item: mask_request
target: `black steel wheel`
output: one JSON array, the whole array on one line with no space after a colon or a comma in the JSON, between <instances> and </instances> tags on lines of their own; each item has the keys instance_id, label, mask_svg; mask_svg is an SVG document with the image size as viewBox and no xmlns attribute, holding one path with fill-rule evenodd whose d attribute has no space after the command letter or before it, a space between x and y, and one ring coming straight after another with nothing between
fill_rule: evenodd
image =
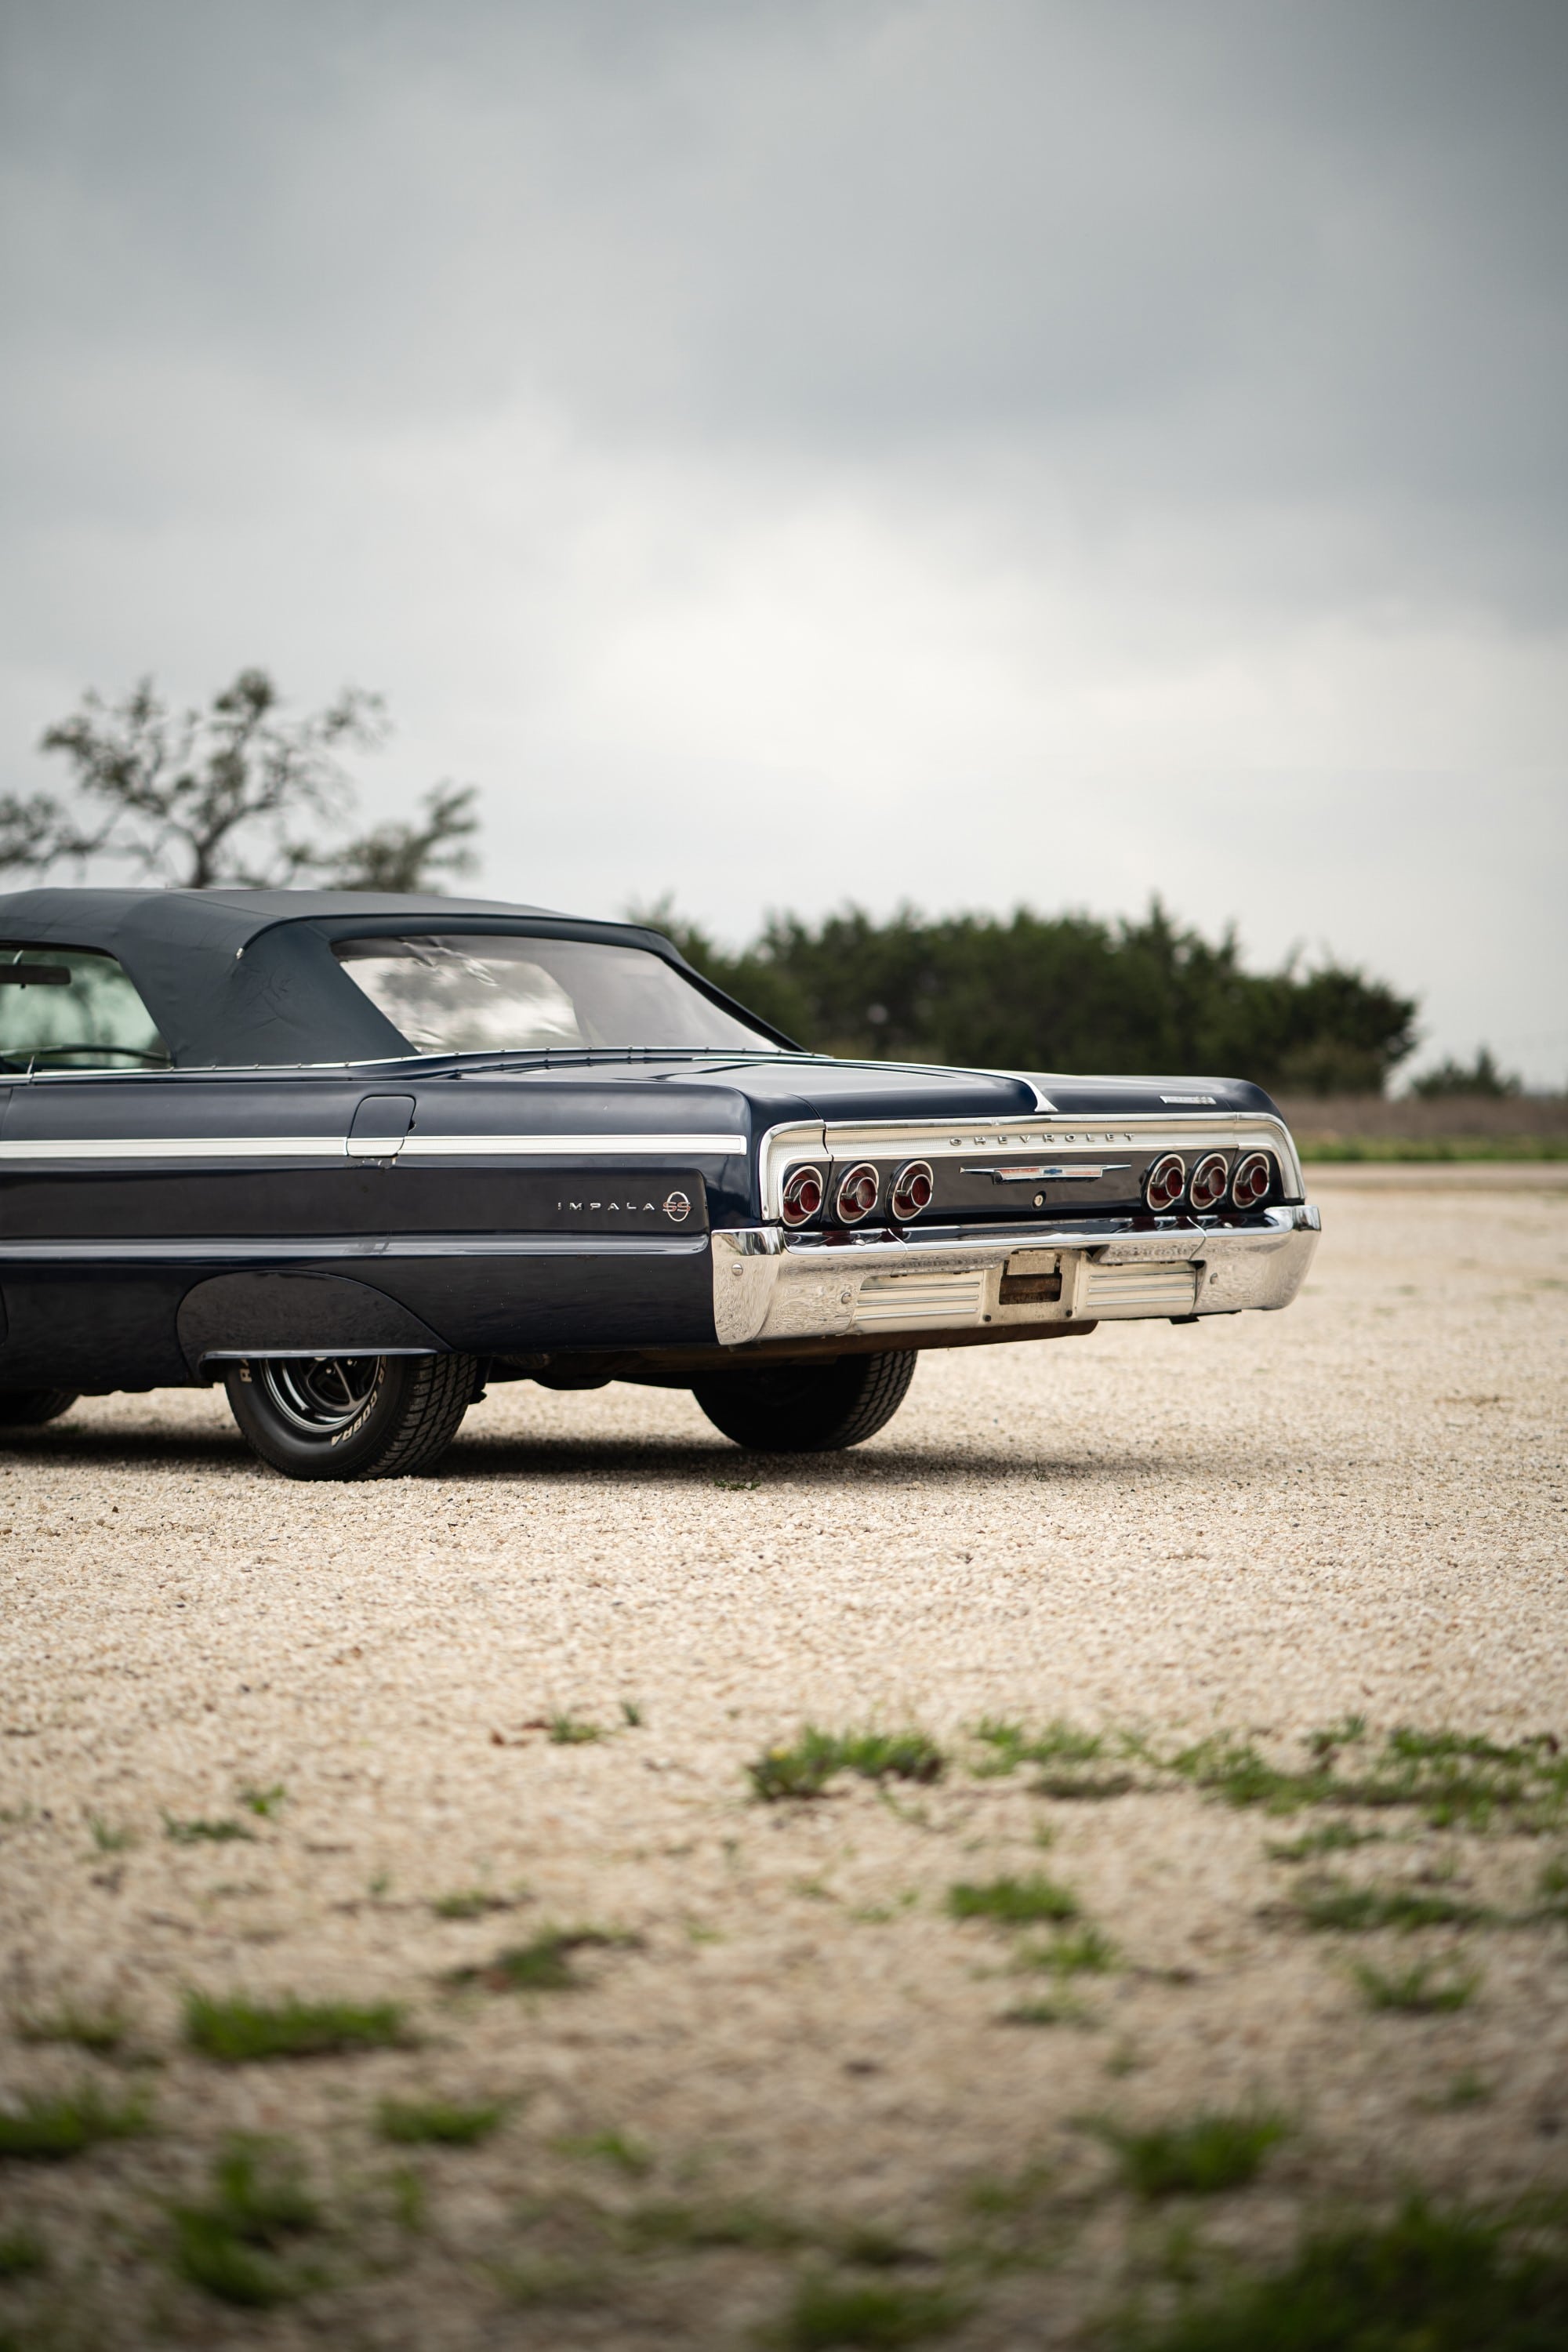
<instances>
[{"instance_id":1,"label":"black steel wheel","mask_svg":"<svg viewBox=\"0 0 1568 2352\"><path fill-rule=\"evenodd\" d=\"M63 1415L77 1400L78 1392L50 1388L0 1391L0 1427L29 1427L42 1425Z\"/></svg>"},{"instance_id":2,"label":"black steel wheel","mask_svg":"<svg viewBox=\"0 0 1568 2352\"><path fill-rule=\"evenodd\" d=\"M256 1358L232 1365L225 1375L228 1401L240 1431L259 1458L291 1477L342 1480L406 1475L430 1465L450 1443L477 1389L478 1361L468 1355L384 1357Z\"/></svg>"},{"instance_id":3,"label":"black steel wheel","mask_svg":"<svg viewBox=\"0 0 1568 2352\"><path fill-rule=\"evenodd\" d=\"M721 1373L694 1383L692 1392L700 1410L724 1434L747 1449L770 1452L811 1452L843 1449L865 1441L884 1427L904 1400L915 1372L918 1352L911 1349L841 1357L827 1363L784 1364L771 1369Z\"/></svg>"}]
</instances>

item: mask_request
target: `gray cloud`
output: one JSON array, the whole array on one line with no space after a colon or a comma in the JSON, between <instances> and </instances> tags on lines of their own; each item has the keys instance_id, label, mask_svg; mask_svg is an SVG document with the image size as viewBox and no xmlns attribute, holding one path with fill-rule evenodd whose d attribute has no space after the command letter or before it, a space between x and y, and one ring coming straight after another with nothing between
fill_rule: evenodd
<instances>
[{"instance_id":1,"label":"gray cloud","mask_svg":"<svg viewBox=\"0 0 1568 2352\"><path fill-rule=\"evenodd\" d=\"M1561 878L1563 743L1568 22L1558 1L1285 0L753 0L743 5L163 0L11 0L5 83L7 633L0 708L15 781L34 775L21 748L89 677L108 687L151 665L187 692L256 657L312 693L352 673L389 688L407 727L392 788L456 768L487 786L498 885L603 904L668 883L731 930L770 898L1120 900L1162 883L1204 920L1238 913L1261 952L1319 937L1426 985L1445 1043L1491 1028L1550 1076L1568 1060L1531 1001L1563 987L1559 926L1531 892ZM1340 838L1303 859L1300 835L1327 808ZM759 867L747 827L793 813ZM1508 857L1477 856L1478 811Z\"/></svg>"}]
</instances>

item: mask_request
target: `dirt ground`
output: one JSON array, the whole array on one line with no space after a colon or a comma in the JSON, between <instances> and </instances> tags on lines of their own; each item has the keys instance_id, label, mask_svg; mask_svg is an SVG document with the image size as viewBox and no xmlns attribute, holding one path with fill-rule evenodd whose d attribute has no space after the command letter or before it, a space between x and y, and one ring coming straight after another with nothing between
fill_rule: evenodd
<instances>
[{"instance_id":1,"label":"dirt ground","mask_svg":"<svg viewBox=\"0 0 1568 2352\"><path fill-rule=\"evenodd\" d=\"M437 1476L355 1487L293 1486L257 1466L210 1392L96 1401L0 1450L5 1658L0 1747L0 2126L32 2096L145 2103L149 2128L57 2162L1 2161L0 2342L28 2346L702 2347L944 2340L964 2352L1089 2341L1119 2297L1176 2274L1173 2230L1267 2264L1326 2203L1568 2186L1568 1906L1539 1900L1568 1832L1508 1812L1436 1826L1421 1811L1240 1806L1161 1764L1217 1730L1296 1768L1315 1727L1364 1717L1367 1753L1397 1725L1520 1741L1568 1733L1563 1439L1568 1383L1568 1190L1359 1185L1322 1182L1326 1234L1305 1296L1286 1315L1114 1328L1072 1342L929 1354L889 1429L849 1455L779 1461L738 1454L676 1392L493 1389ZM226 2064L185 2040L188 1995L404 2007L396 2046ZM1203 2110L1275 2115L1288 2126L1251 2182L1210 2197L1138 2200L1105 2133L1188 2122ZM833 1731L921 1729L946 1758L938 1780L837 1776L819 1798L758 1801L744 1768L812 1723ZM291 2143L319 2211L236 2230L228 2270L214 2168L237 2132ZM1039 1766L988 1775L984 1721L1106 1733L1087 1795L1038 1793ZM1454 1916L1408 1930L1310 1929L1300 1894L1340 1883L1440 1894ZM951 1888L1045 1874L1079 1906L1070 1929L951 1916ZM386 2100L503 2105L495 2130L472 2147L391 2142ZM512 1990L491 1964L555 1927L603 1933L556 1959L574 1986ZM1394 1978L1426 1959L1459 2004L1425 2013L1371 2007L1357 1962ZM1270 1853L1333 1820L1378 1835L1311 1860ZM118 2047L82 2048L107 2016Z\"/></svg>"}]
</instances>

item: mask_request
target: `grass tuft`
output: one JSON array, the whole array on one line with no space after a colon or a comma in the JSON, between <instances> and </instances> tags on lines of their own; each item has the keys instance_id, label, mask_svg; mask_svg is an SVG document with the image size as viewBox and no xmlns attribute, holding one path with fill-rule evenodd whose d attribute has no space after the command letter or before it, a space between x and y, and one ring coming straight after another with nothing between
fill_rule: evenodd
<instances>
[{"instance_id":1,"label":"grass tuft","mask_svg":"<svg viewBox=\"0 0 1568 2352\"><path fill-rule=\"evenodd\" d=\"M112 1826L96 1812L88 1812L87 1821L95 1849L99 1852L108 1853L127 1852L136 1844L134 1835L129 1829Z\"/></svg>"},{"instance_id":2,"label":"grass tuft","mask_svg":"<svg viewBox=\"0 0 1568 2352\"><path fill-rule=\"evenodd\" d=\"M1436 1926L1468 1926L1484 1924L1495 1916L1490 1911L1456 1897L1415 1887L1355 1885L1343 1880L1324 1879L1296 1888L1291 1899L1292 1911L1303 1926L1314 1931L1361 1934L1392 1927L1406 1932Z\"/></svg>"},{"instance_id":3,"label":"grass tuft","mask_svg":"<svg viewBox=\"0 0 1568 2352\"><path fill-rule=\"evenodd\" d=\"M180 2277L216 2299L241 2308L268 2309L308 2290L314 2277L278 2259L284 2245L320 2228L321 2213L306 2185L300 2158L286 2143L252 2136L235 2136L213 2165L211 2193L203 2203L174 2206L171 2216L174 2232L174 2269Z\"/></svg>"},{"instance_id":4,"label":"grass tuft","mask_svg":"<svg viewBox=\"0 0 1568 2352\"><path fill-rule=\"evenodd\" d=\"M1433 1960L1421 1960L1404 1971L1385 1972L1368 1963L1354 1963L1352 1972L1370 2009L1424 2015L1448 2013L1468 2006L1482 1982L1483 1972L1479 1969L1444 1973Z\"/></svg>"},{"instance_id":5,"label":"grass tuft","mask_svg":"<svg viewBox=\"0 0 1568 2352\"><path fill-rule=\"evenodd\" d=\"M190 1991L184 1999L184 2039L197 2053L222 2063L235 2063L331 2055L398 2045L407 2042L405 2007L400 2003L303 2002L291 1996L269 2004L241 1996L222 1999Z\"/></svg>"},{"instance_id":6,"label":"grass tuft","mask_svg":"<svg viewBox=\"0 0 1568 2352\"><path fill-rule=\"evenodd\" d=\"M288 1790L282 1783L277 1783L265 1788L250 1785L240 1788L237 1793L237 1801L256 1817L267 1820L276 1819L288 1801Z\"/></svg>"},{"instance_id":7,"label":"grass tuft","mask_svg":"<svg viewBox=\"0 0 1568 2352\"><path fill-rule=\"evenodd\" d=\"M75 2157L100 2143L135 2136L150 2128L147 2102L140 2096L118 2102L105 2099L95 2086L85 2084L73 2092L57 2095L31 2094L16 2105L0 2111L0 2158L56 2162Z\"/></svg>"},{"instance_id":8,"label":"grass tuft","mask_svg":"<svg viewBox=\"0 0 1568 2352\"><path fill-rule=\"evenodd\" d=\"M522 1897L508 1897L485 1889L469 1889L458 1891L432 1899L428 1906L434 1916L446 1921L465 1921L517 1907Z\"/></svg>"},{"instance_id":9,"label":"grass tuft","mask_svg":"<svg viewBox=\"0 0 1568 2352\"><path fill-rule=\"evenodd\" d=\"M975 1769L978 1777L1006 1777L1026 1763L1040 1768L1034 1791L1060 1799L1102 1800L1128 1793L1137 1785L1131 1773L1126 1770L1095 1771L1088 1769L1106 1759L1108 1735L1083 1731L1058 1719L1034 1734L1014 1721L986 1717L975 1728L974 1737L992 1751ZM1124 1753L1132 1753L1137 1744L1123 1738L1118 1744Z\"/></svg>"},{"instance_id":10,"label":"grass tuft","mask_svg":"<svg viewBox=\"0 0 1568 2352\"><path fill-rule=\"evenodd\" d=\"M1352 2222L1310 2234L1286 2265L1265 2277L1226 2279L1216 2290L1191 2300L1177 2314L1122 2332L1123 2352L1544 2352L1568 2338L1568 2252L1561 2242L1519 2243L1507 2221L1434 2205L1415 2198L1389 2222Z\"/></svg>"},{"instance_id":11,"label":"grass tuft","mask_svg":"<svg viewBox=\"0 0 1568 2352\"><path fill-rule=\"evenodd\" d=\"M584 1981L572 1966L573 1956L579 1950L634 1947L640 1939L624 1933L587 1927L569 1929L545 1928L526 1945L506 1948L488 1962L449 1970L445 1982L457 1989L475 1988L495 1991L555 1991L579 1989Z\"/></svg>"},{"instance_id":12,"label":"grass tuft","mask_svg":"<svg viewBox=\"0 0 1568 2352\"><path fill-rule=\"evenodd\" d=\"M48 2268L47 2252L44 2242L34 2231L23 2228L11 2231L0 2236L0 2282L37 2275Z\"/></svg>"},{"instance_id":13,"label":"grass tuft","mask_svg":"<svg viewBox=\"0 0 1568 2352\"><path fill-rule=\"evenodd\" d=\"M659 2202L635 2207L616 2219L616 2229L636 2250L649 2252L736 2247L756 2252L789 2252L807 2242L810 2234L796 2224L745 2200L708 2205Z\"/></svg>"},{"instance_id":14,"label":"grass tuft","mask_svg":"<svg viewBox=\"0 0 1568 2352\"><path fill-rule=\"evenodd\" d=\"M1363 1830L1347 1822L1336 1819L1288 1842L1270 1843L1266 1849L1270 1859L1284 1863L1300 1863L1331 1853L1351 1851L1367 1843L1383 1841L1387 1833L1378 1830Z\"/></svg>"},{"instance_id":15,"label":"grass tuft","mask_svg":"<svg viewBox=\"0 0 1568 2352\"><path fill-rule=\"evenodd\" d=\"M623 1698L619 1703L619 1709L624 1726L632 1728L645 1727L646 1717L642 1704Z\"/></svg>"},{"instance_id":16,"label":"grass tuft","mask_svg":"<svg viewBox=\"0 0 1568 2352\"><path fill-rule=\"evenodd\" d=\"M894 1778L929 1785L942 1777L947 1760L934 1742L919 1731L831 1734L810 1725L804 1727L793 1746L776 1746L746 1768L755 1797L763 1801L819 1796L835 1775L847 1771L878 1781Z\"/></svg>"},{"instance_id":17,"label":"grass tuft","mask_svg":"<svg viewBox=\"0 0 1568 2352\"><path fill-rule=\"evenodd\" d=\"M255 1832L234 1818L178 1820L164 1811L163 1816L165 1838L181 1845L205 1843L254 1842Z\"/></svg>"},{"instance_id":18,"label":"grass tuft","mask_svg":"<svg viewBox=\"0 0 1568 2352\"><path fill-rule=\"evenodd\" d=\"M999 2022L1006 2024L1034 2027L1048 2027L1064 2024L1084 2024L1091 2021L1093 2013L1086 2004L1068 1993L1016 2004L1002 2013Z\"/></svg>"},{"instance_id":19,"label":"grass tuft","mask_svg":"<svg viewBox=\"0 0 1568 2352\"><path fill-rule=\"evenodd\" d=\"M791 2352L828 2352L828 2347L858 2347L859 2352L889 2352L952 2330L966 2315L966 2306L944 2288L904 2285L893 2283L859 2283L812 2275L800 2281L787 2314L773 2333L773 2340Z\"/></svg>"},{"instance_id":20,"label":"grass tuft","mask_svg":"<svg viewBox=\"0 0 1568 2352\"><path fill-rule=\"evenodd\" d=\"M398 2145L473 2146L484 2141L500 2127L507 2113L507 2102L468 2104L434 2100L411 2101L385 2097L378 2108L377 2126L381 2138Z\"/></svg>"},{"instance_id":21,"label":"grass tuft","mask_svg":"<svg viewBox=\"0 0 1568 2352\"><path fill-rule=\"evenodd\" d=\"M1264 2113L1229 2113L1215 2110L1200 2114L1188 2122L1135 2132L1104 2120L1093 2126L1114 2152L1124 2185L1139 2196L1151 2200L1175 2195L1212 2195L1245 2186L1255 2179L1269 2151L1288 2135L1289 2126L1280 2116Z\"/></svg>"},{"instance_id":22,"label":"grass tuft","mask_svg":"<svg viewBox=\"0 0 1568 2352\"><path fill-rule=\"evenodd\" d=\"M18 2039L33 2044L60 2043L77 2046L96 2056L110 2057L121 2049L128 2038L131 2027L122 2014L111 2010L98 2011L79 2010L69 2002L52 2011L23 2013L15 2021Z\"/></svg>"},{"instance_id":23,"label":"grass tuft","mask_svg":"<svg viewBox=\"0 0 1568 2352\"><path fill-rule=\"evenodd\" d=\"M603 1727L590 1722L574 1718L569 1714L558 1713L550 1717L548 1724L548 1737L551 1743L569 1746L598 1742L607 1737Z\"/></svg>"},{"instance_id":24,"label":"grass tuft","mask_svg":"<svg viewBox=\"0 0 1568 2352\"><path fill-rule=\"evenodd\" d=\"M1058 1935L1049 1944L1021 1947L1016 1957L1019 1967L1064 1978L1075 1975L1108 1973L1117 1969L1121 1958L1117 1947L1097 1926L1089 1922Z\"/></svg>"},{"instance_id":25,"label":"grass tuft","mask_svg":"<svg viewBox=\"0 0 1568 2352\"><path fill-rule=\"evenodd\" d=\"M655 2161L652 2152L635 2137L619 2130L608 2130L588 2135L559 2137L552 2143L558 2152L579 2159L606 2162L631 2178L644 2178L653 2169Z\"/></svg>"},{"instance_id":26,"label":"grass tuft","mask_svg":"<svg viewBox=\"0 0 1568 2352\"><path fill-rule=\"evenodd\" d=\"M983 1883L958 1883L949 1888L945 1905L951 1916L959 1919L981 1917L1009 1927L1071 1921L1079 1916L1080 1907L1076 1896L1068 1890L1040 1874L1023 1878L1005 1876Z\"/></svg>"}]
</instances>

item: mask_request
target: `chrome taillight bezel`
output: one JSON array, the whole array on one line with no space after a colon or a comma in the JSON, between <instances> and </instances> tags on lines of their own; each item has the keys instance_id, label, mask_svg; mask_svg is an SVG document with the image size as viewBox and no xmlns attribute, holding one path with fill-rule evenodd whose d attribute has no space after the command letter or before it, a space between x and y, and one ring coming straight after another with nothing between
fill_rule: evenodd
<instances>
[{"instance_id":1,"label":"chrome taillight bezel","mask_svg":"<svg viewBox=\"0 0 1568 2352\"><path fill-rule=\"evenodd\" d=\"M824 1171L819 1166L806 1165L792 1169L784 1180L781 1193L781 1215L784 1225L794 1228L804 1225L819 1213L826 1197L826 1186ZM816 1197L805 1202L801 1195L814 1186Z\"/></svg>"},{"instance_id":2,"label":"chrome taillight bezel","mask_svg":"<svg viewBox=\"0 0 1568 2352\"><path fill-rule=\"evenodd\" d=\"M862 1222L876 1206L880 1188L880 1180L875 1166L868 1162L859 1162L851 1167L839 1181L834 1194L834 1216L840 1224L849 1225Z\"/></svg>"},{"instance_id":3,"label":"chrome taillight bezel","mask_svg":"<svg viewBox=\"0 0 1568 2352\"><path fill-rule=\"evenodd\" d=\"M889 1213L899 1222L910 1222L931 1205L935 1192L934 1174L930 1161L916 1160L905 1164L893 1179L889 1196ZM913 1197L923 1185L923 1198Z\"/></svg>"},{"instance_id":4,"label":"chrome taillight bezel","mask_svg":"<svg viewBox=\"0 0 1568 2352\"><path fill-rule=\"evenodd\" d=\"M1261 1150L1245 1154L1231 1174L1230 1197L1233 1206L1244 1212L1254 1210L1267 1201L1275 1184L1275 1167L1271 1155Z\"/></svg>"},{"instance_id":5,"label":"chrome taillight bezel","mask_svg":"<svg viewBox=\"0 0 1568 2352\"><path fill-rule=\"evenodd\" d=\"M1168 1213L1179 1205L1186 1190L1186 1165L1181 1154L1167 1151L1160 1156L1147 1172L1143 1186L1144 1204L1152 1214Z\"/></svg>"},{"instance_id":6,"label":"chrome taillight bezel","mask_svg":"<svg viewBox=\"0 0 1568 2352\"><path fill-rule=\"evenodd\" d=\"M1187 1188L1189 1202L1194 1212L1204 1213L1219 1208L1226 1200L1230 1179L1229 1168L1224 1152L1214 1151L1205 1154L1193 1171Z\"/></svg>"}]
</instances>

